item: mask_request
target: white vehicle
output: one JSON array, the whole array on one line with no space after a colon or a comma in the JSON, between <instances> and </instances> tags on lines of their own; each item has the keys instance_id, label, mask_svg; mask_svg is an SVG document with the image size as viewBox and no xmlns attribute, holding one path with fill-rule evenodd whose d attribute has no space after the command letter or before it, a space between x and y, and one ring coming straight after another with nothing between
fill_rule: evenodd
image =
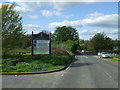
<instances>
[{"instance_id":1,"label":"white vehicle","mask_svg":"<svg viewBox=\"0 0 120 90\"><path fill-rule=\"evenodd\" d=\"M110 54L107 52L101 52L101 53L100 57L105 58L110 57Z\"/></svg>"},{"instance_id":2,"label":"white vehicle","mask_svg":"<svg viewBox=\"0 0 120 90\"><path fill-rule=\"evenodd\" d=\"M82 53L86 51L82 50Z\"/></svg>"}]
</instances>

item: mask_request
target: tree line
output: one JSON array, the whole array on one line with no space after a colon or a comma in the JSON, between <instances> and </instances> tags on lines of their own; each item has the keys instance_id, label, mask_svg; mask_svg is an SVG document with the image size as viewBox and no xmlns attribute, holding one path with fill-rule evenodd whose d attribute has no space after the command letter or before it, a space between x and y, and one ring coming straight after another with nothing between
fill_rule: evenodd
<instances>
[{"instance_id":1,"label":"tree line","mask_svg":"<svg viewBox=\"0 0 120 90\"><path fill-rule=\"evenodd\" d=\"M14 10L15 5L14 3L10 5L8 4L2 4L0 11L2 11L2 50L3 52L7 52L15 48L23 48L30 47L31 45L32 36L30 35L26 35L26 33L24 29L23 31L22 22L22 16L21 18L20 13ZM116 49L118 50L120 45L120 41L118 40L113 40L107 36L106 35L105 33L98 33L93 36L90 40L83 40L79 39L79 35L76 29L70 26L63 26L61 27L57 27L55 31L52 35L52 39L51 37L53 43L56 42L58 42L58 44L63 42L72 41L71 43L72 47L71 50L72 52L76 52L76 50L93 50L97 52L100 50L112 50Z\"/></svg>"},{"instance_id":2,"label":"tree line","mask_svg":"<svg viewBox=\"0 0 120 90\"><path fill-rule=\"evenodd\" d=\"M110 37L106 36L107 35L103 32L104 33L97 33L89 40L83 40L79 39L79 37L78 33L76 29L70 26L66 27L68 26L61 26L63 27L58 27L54 33L53 36L53 41L65 42L69 40L71 40L76 42L78 43L75 43L73 47L76 47L74 48L76 52L76 50L82 50L95 51L96 53L103 50L105 51L106 49L106 51L109 50L119 50L120 42L119 40L112 40Z\"/></svg>"},{"instance_id":3,"label":"tree line","mask_svg":"<svg viewBox=\"0 0 120 90\"><path fill-rule=\"evenodd\" d=\"M80 46L80 50L94 50L96 53L102 51L110 51L108 50L113 51L113 50L116 51L114 50L119 51L120 49L120 41L116 39L117 40L112 40L110 37L106 36L107 35L103 32L104 33L98 33L93 36L90 40L80 40L80 44L81 42Z\"/></svg>"}]
</instances>

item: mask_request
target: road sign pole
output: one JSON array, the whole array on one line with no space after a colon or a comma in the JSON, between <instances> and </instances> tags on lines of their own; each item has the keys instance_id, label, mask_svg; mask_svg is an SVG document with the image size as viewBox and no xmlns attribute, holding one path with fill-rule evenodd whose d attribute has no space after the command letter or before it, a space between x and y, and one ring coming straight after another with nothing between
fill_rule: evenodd
<instances>
[{"instance_id":1,"label":"road sign pole","mask_svg":"<svg viewBox=\"0 0 120 90\"><path fill-rule=\"evenodd\" d=\"M49 38L50 41L49 46L49 55L51 55L51 33L50 31Z\"/></svg>"},{"instance_id":2,"label":"road sign pole","mask_svg":"<svg viewBox=\"0 0 120 90\"><path fill-rule=\"evenodd\" d=\"M32 32L32 42L31 40L32 44L32 51L31 49L32 53L32 57L33 55L33 30Z\"/></svg>"}]
</instances>

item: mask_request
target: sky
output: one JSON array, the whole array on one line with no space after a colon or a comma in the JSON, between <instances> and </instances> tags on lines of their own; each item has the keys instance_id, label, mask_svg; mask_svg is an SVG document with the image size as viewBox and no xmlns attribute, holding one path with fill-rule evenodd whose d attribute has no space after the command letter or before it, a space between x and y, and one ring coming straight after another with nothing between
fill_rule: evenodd
<instances>
[{"instance_id":1,"label":"sky","mask_svg":"<svg viewBox=\"0 0 120 90\"><path fill-rule=\"evenodd\" d=\"M28 33L26 34L31 34L33 30L34 33L38 33L43 30L46 30L51 32L53 34L56 29L56 27L61 26L71 26L76 29L79 34L80 39L88 40L92 38L96 33L100 33L105 32L105 34L109 37L113 39L118 39L118 4L117 0L114 0L114 2L110 2L106 0L108 2L103 2L105 0L102 0L102 2L97 2L97 0L90 0L93 2L81 2L75 1L77 2L72 1L68 2L65 1L61 2L53 2L51 1L47 2L41 1L43 2L38 1L26 2L25 1L21 2L14 0L15 2L15 10L18 11L23 18L22 21L24 30ZM10 2L10 0L7 1Z\"/></svg>"}]
</instances>

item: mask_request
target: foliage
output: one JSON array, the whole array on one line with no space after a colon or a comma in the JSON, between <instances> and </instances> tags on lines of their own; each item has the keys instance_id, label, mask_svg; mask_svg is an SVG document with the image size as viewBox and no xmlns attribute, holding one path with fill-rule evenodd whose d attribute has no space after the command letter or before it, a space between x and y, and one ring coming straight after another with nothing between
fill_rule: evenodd
<instances>
[{"instance_id":1,"label":"foliage","mask_svg":"<svg viewBox=\"0 0 120 90\"><path fill-rule=\"evenodd\" d=\"M75 41L71 47L71 51L72 53L76 53L77 50L79 46L79 42L76 41L76 43Z\"/></svg>"},{"instance_id":2,"label":"foliage","mask_svg":"<svg viewBox=\"0 0 120 90\"><path fill-rule=\"evenodd\" d=\"M63 26L61 27L57 27L55 32L53 36L53 40L57 41L61 41L74 40L78 40L79 39L78 34L78 33L75 28L73 28L70 26L66 27L68 26Z\"/></svg>"},{"instance_id":3,"label":"foliage","mask_svg":"<svg viewBox=\"0 0 120 90\"><path fill-rule=\"evenodd\" d=\"M46 55L48 56L44 55L35 55L34 57L28 56L22 56L21 58L15 57L14 57L3 59L2 66L2 72L36 72L45 71L57 69L62 68L67 65L72 61L73 57L74 56L60 56L56 55L58 56L54 55L50 56Z\"/></svg>"},{"instance_id":4,"label":"foliage","mask_svg":"<svg viewBox=\"0 0 120 90\"><path fill-rule=\"evenodd\" d=\"M62 51L60 50L65 51L66 51L66 50L73 53L76 53L76 51L79 47L79 41L67 40L69 41L64 42L60 42L58 41L54 42L56 41L52 42L52 49L56 48L57 50Z\"/></svg>"},{"instance_id":5,"label":"foliage","mask_svg":"<svg viewBox=\"0 0 120 90\"><path fill-rule=\"evenodd\" d=\"M94 50L93 45L91 41L92 40L84 40L80 39L79 42L79 46L78 50L82 50L93 51Z\"/></svg>"},{"instance_id":6,"label":"foliage","mask_svg":"<svg viewBox=\"0 0 120 90\"><path fill-rule=\"evenodd\" d=\"M32 42L31 44L32 40L32 35L25 35L24 38L23 43L24 41L24 48L32 46Z\"/></svg>"},{"instance_id":7,"label":"foliage","mask_svg":"<svg viewBox=\"0 0 120 90\"><path fill-rule=\"evenodd\" d=\"M94 50L94 48L92 42L89 40L85 40L84 43L84 47L85 49L83 50Z\"/></svg>"},{"instance_id":8,"label":"foliage","mask_svg":"<svg viewBox=\"0 0 120 90\"><path fill-rule=\"evenodd\" d=\"M114 49L119 50L120 50L120 40L113 40Z\"/></svg>"},{"instance_id":9,"label":"foliage","mask_svg":"<svg viewBox=\"0 0 120 90\"><path fill-rule=\"evenodd\" d=\"M93 40L91 40L95 51L98 52L100 50L110 50L108 49L112 50L113 48L113 44L112 39L106 36L105 33L99 33L95 34L95 36L91 39Z\"/></svg>"},{"instance_id":10,"label":"foliage","mask_svg":"<svg viewBox=\"0 0 120 90\"><path fill-rule=\"evenodd\" d=\"M22 28L22 21L21 23L22 17L18 14L20 13L14 10L15 5L14 3L10 5L8 4L2 4L2 7L0 8L2 11L2 44L3 48L2 46L4 52L6 52L12 49L23 46L23 41L22 41L24 38L24 33L25 33Z\"/></svg>"}]
</instances>

